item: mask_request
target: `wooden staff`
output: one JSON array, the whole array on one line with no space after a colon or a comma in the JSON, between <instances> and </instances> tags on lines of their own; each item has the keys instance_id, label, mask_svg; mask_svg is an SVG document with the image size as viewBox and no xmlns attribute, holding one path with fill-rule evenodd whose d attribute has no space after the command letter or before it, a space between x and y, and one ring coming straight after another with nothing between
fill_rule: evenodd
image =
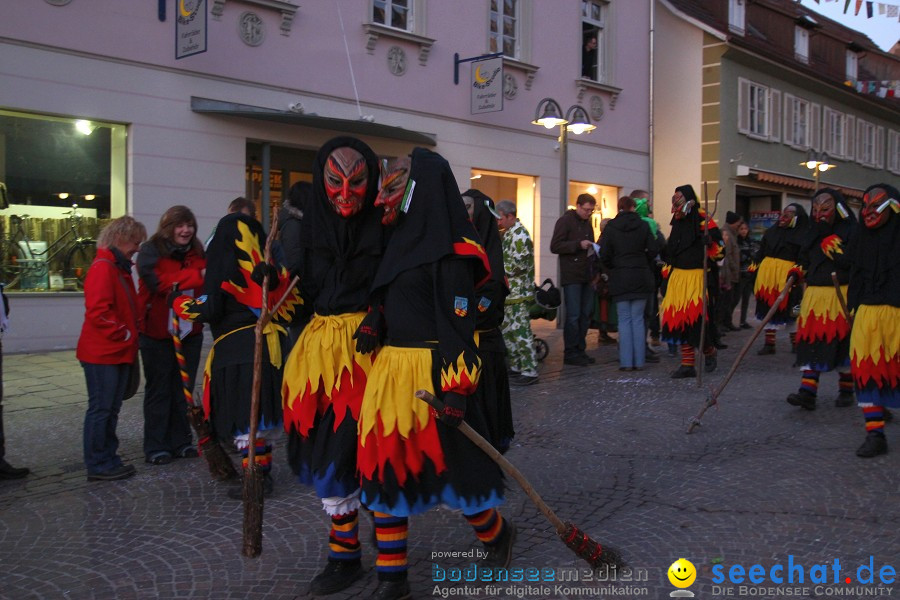
<instances>
[{"instance_id":1,"label":"wooden staff","mask_svg":"<svg viewBox=\"0 0 900 600\"><path fill-rule=\"evenodd\" d=\"M499 465L501 469L515 479L544 516L549 520L564 543L580 557L588 562L592 567L625 565L618 550L609 546L602 546L573 524L560 520L534 489L522 473L503 456L488 442L464 421L456 428ZM426 402L439 413L443 411L443 403L426 390L419 390L415 393L416 397Z\"/></svg>"},{"instance_id":2,"label":"wooden staff","mask_svg":"<svg viewBox=\"0 0 900 600\"><path fill-rule=\"evenodd\" d=\"M717 400L727 385L743 359L768 322L772 319L779 306L794 284L795 276L791 275L774 303L751 337L745 344L736 358L731 368L726 376L715 391L708 397L698 414L690 419L689 426L686 433L690 434L698 426L702 424L700 420L707 410L711 407L717 404Z\"/></svg>"},{"instance_id":3,"label":"wooden staff","mask_svg":"<svg viewBox=\"0 0 900 600\"><path fill-rule=\"evenodd\" d=\"M214 479L221 481L236 479L239 475L231 460L212 433L209 423L203 413L203 409L194 403L191 383L183 350L182 342L179 332L179 317L173 312L172 321L173 331L172 336L176 358L179 368L185 400L187 404L187 418L197 435L199 451L206 461L210 472ZM177 283L173 287L173 292L177 292Z\"/></svg>"},{"instance_id":4,"label":"wooden staff","mask_svg":"<svg viewBox=\"0 0 900 600\"><path fill-rule=\"evenodd\" d=\"M832 272L831 275L832 280L837 296L838 300L849 326L852 328L853 322L853 318L849 310L842 291L836 272Z\"/></svg>"},{"instance_id":5,"label":"wooden staff","mask_svg":"<svg viewBox=\"0 0 900 600\"><path fill-rule=\"evenodd\" d=\"M702 374L705 367L705 345L709 307L708 290L708 278L707 274L708 260L708 250L707 241L710 222L718 207L718 199L721 189L717 191L715 199L715 206L712 215L708 209L708 192L707 183L705 180L703 184L704 208L705 213L703 243L704 249L702 273L703 271L701 298L702 305L700 343L699 346L700 355L704 358L704 365L700 365L696 368L697 378L697 386L702 388Z\"/></svg>"}]
</instances>

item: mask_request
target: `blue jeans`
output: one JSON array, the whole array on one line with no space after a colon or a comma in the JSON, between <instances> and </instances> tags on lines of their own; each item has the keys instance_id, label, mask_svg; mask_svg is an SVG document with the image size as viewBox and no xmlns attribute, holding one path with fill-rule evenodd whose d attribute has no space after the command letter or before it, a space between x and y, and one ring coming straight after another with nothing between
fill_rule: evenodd
<instances>
[{"instance_id":1,"label":"blue jeans","mask_svg":"<svg viewBox=\"0 0 900 600\"><path fill-rule=\"evenodd\" d=\"M564 358L569 359L585 354L585 339L596 294L592 286L588 283L568 284L562 286L565 305L564 342Z\"/></svg>"},{"instance_id":2,"label":"blue jeans","mask_svg":"<svg viewBox=\"0 0 900 600\"><path fill-rule=\"evenodd\" d=\"M618 318L618 343L620 367L643 367L645 363L646 335L644 323L644 311L647 299L643 298L616 302Z\"/></svg>"},{"instance_id":3,"label":"blue jeans","mask_svg":"<svg viewBox=\"0 0 900 600\"><path fill-rule=\"evenodd\" d=\"M117 455L118 443L116 432L118 418L129 376L130 364L95 364L82 362L88 390L88 406L84 423L83 444L85 465L89 474L104 472L122 466L121 458Z\"/></svg>"}]
</instances>

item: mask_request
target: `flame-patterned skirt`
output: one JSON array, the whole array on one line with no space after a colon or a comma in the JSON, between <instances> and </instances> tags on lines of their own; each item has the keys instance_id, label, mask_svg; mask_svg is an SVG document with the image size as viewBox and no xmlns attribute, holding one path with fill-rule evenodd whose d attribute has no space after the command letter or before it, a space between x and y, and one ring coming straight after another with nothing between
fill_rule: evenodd
<instances>
[{"instance_id":1,"label":"flame-patterned skirt","mask_svg":"<svg viewBox=\"0 0 900 600\"><path fill-rule=\"evenodd\" d=\"M668 276L666 291L660 306L661 322L661 330L660 337L669 343L699 346L702 326L701 316L703 312L702 292L703 280L703 269L683 269L673 268Z\"/></svg>"},{"instance_id":2,"label":"flame-patterned skirt","mask_svg":"<svg viewBox=\"0 0 900 600\"><path fill-rule=\"evenodd\" d=\"M434 417L428 404L414 396L416 390L423 389L433 393L440 388L439 362L435 361L436 351L428 348L385 346L380 352L369 376L359 421L358 463L362 482L362 503L370 509L398 516L417 515L441 503L470 515L503 503L503 481L499 467L481 450L456 429L445 425ZM464 421L484 437L488 429L480 403L469 400Z\"/></svg>"},{"instance_id":3,"label":"flame-patterned skirt","mask_svg":"<svg viewBox=\"0 0 900 600\"><path fill-rule=\"evenodd\" d=\"M849 364L850 327L842 309L835 288L831 286L807 286L802 299L796 335L797 351L797 363L805 368L820 371L831 371L838 368L845 372ZM847 286L842 286L842 293L846 299Z\"/></svg>"},{"instance_id":4,"label":"flame-patterned skirt","mask_svg":"<svg viewBox=\"0 0 900 600\"><path fill-rule=\"evenodd\" d=\"M862 304L858 309L855 315L850 341L851 369L855 385L858 404L862 406L881 406L900 408L900 308L888 305L868 305Z\"/></svg>"},{"instance_id":5,"label":"flame-patterned skirt","mask_svg":"<svg viewBox=\"0 0 900 600\"><path fill-rule=\"evenodd\" d=\"M282 392L285 430L288 434L288 459L300 482L314 487L320 498L337 497L345 498L359 488L356 464L357 424L368 373L373 365L373 354L364 355L355 352L355 341L352 337L365 314L358 312L327 316L315 315L306 326L290 353L285 365Z\"/></svg>"},{"instance_id":6,"label":"flame-patterned skirt","mask_svg":"<svg viewBox=\"0 0 900 600\"><path fill-rule=\"evenodd\" d=\"M791 261L770 257L765 257L760 264L754 285L754 293L756 300L756 317L761 320L765 317L784 287L788 277L788 272L796 264ZM791 309L800 299L800 285L795 285L792 291L785 296L768 325L784 325L795 320L791 313Z\"/></svg>"}]
</instances>

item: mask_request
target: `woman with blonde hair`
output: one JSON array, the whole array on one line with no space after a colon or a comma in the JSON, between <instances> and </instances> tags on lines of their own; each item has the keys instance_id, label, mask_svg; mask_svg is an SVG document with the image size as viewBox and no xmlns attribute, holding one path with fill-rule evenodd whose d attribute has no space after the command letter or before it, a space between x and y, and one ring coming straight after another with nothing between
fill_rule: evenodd
<instances>
[{"instance_id":1,"label":"woman with blonde hair","mask_svg":"<svg viewBox=\"0 0 900 600\"><path fill-rule=\"evenodd\" d=\"M131 260L146 237L145 226L128 215L112 220L101 232L97 241L97 254L85 278L84 292L86 313L75 355L81 363L85 373L88 395L88 407L85 418L83 435L84 457L88 481L125 479L135 474L134 466L124 464L117 453L118 445L116 430L119 411L125 394L132 366L137 357L139 312L137 308L137 299L131 274Z\"/></svg>"},{"instance_id":2,"label":"woman with blonde hair","mask_svg":"<svg viewBox=\"0 0 900 600\"><path fill-rule=\"evenodd\" d=\"M146 462L155 465L166 465L174 458L198 457L198 452L193 446L191 431L186 414L186 405L179 365L176 358L173 336L179 335L186 364L190 389L193 389L202 346L202 323L182 322L176 332L171 316L169 297L176 287L179 293L192 296L203 287L206 262L203 246L197 236L197 222L191 209L178 205L167 209L161 217L157 231L141 246L137 261L139 280L139 297L143 320L141 326L139 343L145 375L144 416L144 452Z\"/></svg>"}]
</instances>

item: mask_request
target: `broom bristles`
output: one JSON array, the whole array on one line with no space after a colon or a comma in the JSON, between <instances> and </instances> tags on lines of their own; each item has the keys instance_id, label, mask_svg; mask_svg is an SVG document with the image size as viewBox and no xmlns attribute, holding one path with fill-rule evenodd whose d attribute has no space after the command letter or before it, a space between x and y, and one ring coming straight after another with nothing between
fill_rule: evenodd
<instances>
[{"instance_id":1,"label":"broom bristles","mask_svg":"<svg viewBox=\"0 0 900 600\"><path fill-rule=\"evenodd\" d=\"M206 461L211 475L215 479L221 481L233 480L239 477L238 473L230 458L218 442L212 437L209 425L203 415L202 409L198 406L192 406L188 408L188 419L197 435L199 450Z\"/></svg>"},{"instance_id":2,"label":"broom bristles","mask_svg":"<svg viewBox=\"0 0 900 600\"><path fill-rule=\"evenodd\" d=\"M565 522L565 531L558 533L563 542L581 558L588 562L594 568L605 566L623 567L625 564L618 549L608 546L603 546L591 538L572 523Z\"/></svg>"}]
</instances>

